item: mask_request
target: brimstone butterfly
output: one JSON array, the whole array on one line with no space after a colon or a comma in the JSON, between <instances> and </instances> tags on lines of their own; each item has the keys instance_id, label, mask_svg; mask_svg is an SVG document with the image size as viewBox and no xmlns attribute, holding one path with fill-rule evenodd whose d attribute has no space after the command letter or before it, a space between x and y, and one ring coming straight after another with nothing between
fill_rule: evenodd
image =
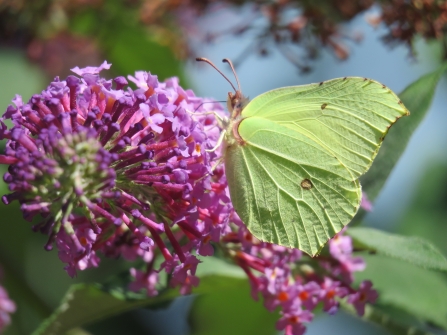
<instances>
[{"instance_id":1,"label":"brimstone butterfly","mask_svg":"<svg viewBox=\"0 0 447 335\"><path fill-rule=\"evenodd\" d=\"M387 87L371 79L355 77L345 77L314 84L279 88L267 92L256 97L247 104L238 87L234 94L230 93L227 104L231 115L225 123L225 168L232 203L237 213L252 234L262 241L299 249L313 256L317 254L324 244L350 222L359 208L362 194L358 178L369 169L390 127L401 117L410 114L398 97ZM210 64L217 69L211 62L203 58L197 58ZM223 60L234 68L228 59Z\"/></svg>"}]
</instances>

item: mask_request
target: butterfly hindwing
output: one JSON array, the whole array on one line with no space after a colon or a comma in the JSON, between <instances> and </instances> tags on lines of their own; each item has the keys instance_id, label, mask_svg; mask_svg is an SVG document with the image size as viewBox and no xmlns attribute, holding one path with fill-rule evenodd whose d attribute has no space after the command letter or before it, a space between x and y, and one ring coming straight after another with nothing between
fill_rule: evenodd
<instances>
[{"instance_id":1,"label":"butterfly hindwing","mask_svg":"<svg viewBox=\"0 0 447 335\"><path fill-rule=\"evenodd\" d=\"M322 146L299 132L264 118L248 117L241 122L238 128L239 134L244 140L244 145L235 144L227 148L225 159L231 198L237 212L252 234L261 240L289 247L298 248L314 256L322 246L351 220L358 208L361 196L360 187L357 180L341 162Z\"/></svg>"}]
</instances>

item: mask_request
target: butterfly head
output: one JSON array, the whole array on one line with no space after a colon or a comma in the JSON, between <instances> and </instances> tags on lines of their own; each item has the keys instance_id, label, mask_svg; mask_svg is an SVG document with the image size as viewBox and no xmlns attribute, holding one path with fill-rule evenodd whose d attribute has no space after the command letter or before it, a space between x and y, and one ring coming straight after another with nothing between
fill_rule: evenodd
<instances>
[{"instance_id":1,"label":"butterfly head","mask_svg":"<svg viewBox=\"0 0 447 335\"><path fill-rule=\"evenodd\" d=\"M227 80L233 88L234 93L229 91L227 101L227 107L230 113L230 118L225 126L227 135L226 136L227 142L230 146L234 143L244 144L243 140L240 136L238 132L238 128L239 124L242 120L241 115L242 110L248 103L249 99L242 95L240 83L237 76L236 72L232 63L229 59L223 59L223 62L229 64L236 79L237 85L237 89L229 79L209 60L201 57L196 59L196 61L201 61L209 64L210 65L223 76L223 78Z\"/></svg>"},{"instance_id":2,"label":"butterfly head","mask_svg":"<svg viewBox=\"0 0 447 335\"><path fill-rule=\"evenodd\" d=\"M242 95L241 91L241 87L235 70L231 60L226 58L222 61L229 64L236 79L237 85L237 89L229 79L209 60L205 58L200 57L195 59L197 61L201 61L209 64L210 65L223 76L223 78L227 80L233 88L234 92L228 92L227 107L231 114L231 118L233 119L237 118L240 114L244 106L248 104L248 99Z\"/></svg>"},{"instance_id":3,"label":"butterfly head","mask_svg":"<svg viewBox=\"0 0 447 335\"><path fill-rule=\"evenodd\" d=\"M233 94L233 92L229 92L228 94L227 103L227 107L231 114L231 119L237 119L239 118L244 107L248 104L249 100L247 97L243 96L240 90L236 90Z\"/></svg>"}]
</instances>

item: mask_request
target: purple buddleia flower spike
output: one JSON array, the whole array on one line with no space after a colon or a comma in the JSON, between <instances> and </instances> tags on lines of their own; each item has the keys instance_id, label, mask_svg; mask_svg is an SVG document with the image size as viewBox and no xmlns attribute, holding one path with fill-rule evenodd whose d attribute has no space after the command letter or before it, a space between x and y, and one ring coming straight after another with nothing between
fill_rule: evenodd
<instances>
[{"instance_id":1,"label":"purple buddleia flower spike","mask_svg":"<svg viewBox=\"0 0 447 335\"><path fill-rule=\"evenodd\" d=\"M374 303L378 295L368 280L357 289L353 285L353 273L366 267L362 258L355 256L351 238L339 232L317 256L312 258L298 250L261 242L251 234L236 213L231 202L220 147L214 149L222 131L216 119L225 117L222 106L214 101L196 97L192 91L183 89L175 77L162 82L149 72L140 71L131 76L106 80L100 76L102 70L110 68L106 61L100 67L73 68L74 74L63 80L56 78L41 94L35 95L26 103L17 95L0 120L0 137L7 140L4 155L0 155L0 163L10 165L2 178L9 186L10 193L1 197L5 205L18 200L24 218L29 221L39 217L32 229L48 235L45 250L56 248L68 274L74 277L78 271L100 266L100 255L132 261L140 260L141 268L131 267L129 289L133 291L144 291L147 296L155 296L163 287L161 272L168 274L169 286L178 288L181 294L189 294L200 282L196 272L203 257L211 256L218 250L244 271L250 283L252 296L256 301L262 296L266 310L279 312L280 318L276 326L286 334L304 334L304 324L312 320L314 310L322 307L329 314L335 313L342 299L353 305L359 314L363 315L365 303ZM128 80L138 87L134 90L127 86ZM13 122L9 129L4 120Z\"/></svg>"},{"instance_id":2,"label":"purple buddleia flower spike","mask_svg":"<svg viewBox=\"0 0 447 335\"><path fill-rule=\"evenodd\" d=\"M198 248L205 254L213 253L204 245L210 240L209 231L196 230L197 201L207 191L201 185L210 178L211 162L216 153L208 153L204 150L215 145L217 137L211 138L206 135L207 125L200 122L200 117L194 120L192 114L202 102L201 98L190 103L191 92L186 92L173 82L161 83L151 73L141 72L129 80L137 81L140 88L134 91L126 87L127 79L118 76L113 82L100 78L100 72L111 67L106 61L99 67L74 68L73 72L80 77L72 75L61 81L58 77L39 95L35 95L24 105L19 95L14 98L15 107L9 106L1 121L3 138L8 138L5 155L0 156L0 163L10 164L9 171L4 178L12 192L1 199L7 204L18 199L25 219L30 220L39 215L43 220L33 228L50 236L44 248L50 251L56 244L60 259L67 264L66 270L72 277L79 270L98 266L100 259L96 254L100 251L108 255L116 255L119 248L126 251L126 258L143 257L157 247L168 262L176 255L182 265L188 259L167 224L180 215L186 218L179 227L186 234L195 233L189 245ZM8 130L3 122L6 118L12 120L13 128ZM219 233L213 240L219 241ZM169 251L169 245L175 248ZM166 226L168 231L163 235Z\"/></svg>"}]
</instances>

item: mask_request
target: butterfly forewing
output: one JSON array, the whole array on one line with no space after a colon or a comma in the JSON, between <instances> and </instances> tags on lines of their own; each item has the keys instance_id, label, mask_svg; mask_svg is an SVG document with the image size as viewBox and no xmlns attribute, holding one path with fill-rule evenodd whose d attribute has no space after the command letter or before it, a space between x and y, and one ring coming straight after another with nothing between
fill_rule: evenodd
<instances>
[{"instance_id":1,"label":"butterfly forewing","mask_svg":"<svg viewBox=\"0 0 447 335\"><path fill-rule=\"evenodd\" d=\"M390 126L400 117L409 113L393 92L385 86L375 81L369 79L352 77L329 80L322 83L276 89L265 93L253 99L243 111L241 116L250 118L254 116L265 119L299 133L319 144L329 153L334 156L347 167L356 178L366 172L371 164Z\"/></svg>"},{"instance_id":2,"label":"butterfly forewing","mask_svg":"<svg viewBox=\"0 0 447 335\"><path fill-rule=\"evenodd\" d=\"M328 150L302 133L262 117L248 117L241 122L238 128L239 134L244 140L245 144L235 144L227 148L225 160L231 198L237 212L252 234L261 240L289 247L298 248L314 256L326 242L350 221L357 211L361 196L359 183L349 170Z\"/></svg>"}]
</instances>

